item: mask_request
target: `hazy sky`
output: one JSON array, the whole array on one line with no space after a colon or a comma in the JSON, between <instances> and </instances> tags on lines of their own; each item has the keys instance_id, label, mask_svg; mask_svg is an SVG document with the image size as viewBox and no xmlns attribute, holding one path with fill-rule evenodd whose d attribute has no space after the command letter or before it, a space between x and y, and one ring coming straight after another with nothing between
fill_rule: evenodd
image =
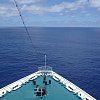
<instances>
[{"instance_id":1,"label":"hazy sky","mask_svg":"<svg viewBox=\"0 0 100 100\"><path fill-rule=\"evenodd\" d=\"M55 26L74 27L72 26L78 27L76 26L82 27L80 26L86 27L84 26L91 27L100 27L100 0L16 0L20 8L26 24L28 26ZM13 0L0 0L0 26L22 26L22 23L20 18L18 14L18 12L16 8Z\"/></svg>"}]
</instances>

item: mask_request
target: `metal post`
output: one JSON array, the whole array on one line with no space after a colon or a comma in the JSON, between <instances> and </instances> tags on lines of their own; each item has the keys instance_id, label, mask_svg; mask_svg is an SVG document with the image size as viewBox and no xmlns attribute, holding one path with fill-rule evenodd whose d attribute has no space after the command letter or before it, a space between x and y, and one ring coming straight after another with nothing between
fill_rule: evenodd
<instances>
[{"instance_id":1,"label":"metal post","mask_svg":"<svg viewBox=\"0 0 100 100\"><path fill-rule=\"evenodd\" d=\"M45 56L45 70L46 68L46 54Z\"/></svg>"}]
</instances>

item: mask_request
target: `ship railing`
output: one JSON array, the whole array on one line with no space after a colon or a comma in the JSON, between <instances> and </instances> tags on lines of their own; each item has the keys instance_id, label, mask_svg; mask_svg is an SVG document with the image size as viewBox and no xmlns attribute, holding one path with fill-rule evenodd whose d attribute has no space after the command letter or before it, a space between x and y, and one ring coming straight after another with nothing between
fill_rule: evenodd
<instances>
[{"instance_id":1,"label":"ship railing","mask_svg":"<svg viewBox=\"0 0 100 100\"><path fill-rule=\"evenodd\" d=\"M43 77L43 75L50 76L52 72L52 67L48 66L42 66L38 68L38 73L39 71L42 75Z\"/></svg>"},{"instance_id":2,"label":"ship railing","mask_svg":"<svg viewBox=\"0 0 100 100\"><path fill-rule=\"evenodd\" d=\"M14 91L18 89L23 85L30 81L35 79L42 74L38 72L34 72L36 73L33 73L27 76L16 81L0 89L0 98L4 96L7 92L10 92L14 90Z\"/></svg>"},{"instance_id":3,"label":"ship railing","mask_svg":"<svg viewBox=\"0 0 100 100\"><path fill-rule=\"evenodd\" d=\"M96 99L87 93L83 90L81 89L77 86L68 80L64 78L58 74L52 71L52 76L58 77L56 78L59 79L60 82L65 85L68 90L74 92L72 93L76 94L81 98L83 99L81 100L85 99L84 100L86 99L87 100L96 100Z\"/></svg>"},{"instance_id":4,"label":"ship railing","mask_svg":"<svg viewBox=\"0 0 100 100\"><path fill-rule=\"evenodd\" d=\"M52 67L48 66L44 67L46 66L42 66L37 68L39 69L37 70L42 71L52 71Z\"/></svg>"}]
</instances>

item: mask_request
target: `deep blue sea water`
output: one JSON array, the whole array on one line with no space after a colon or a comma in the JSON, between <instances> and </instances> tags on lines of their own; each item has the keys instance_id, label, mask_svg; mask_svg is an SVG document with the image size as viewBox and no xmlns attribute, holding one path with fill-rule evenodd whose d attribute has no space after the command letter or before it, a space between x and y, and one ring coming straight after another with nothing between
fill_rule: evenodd
<instances>
[{"instance_id":1,"label":"deep blue sea water","mask_svg":"<svg viewBox=\"0 0 100 100\"><path fill-rule=\"evenodd\" d=\"M60 28L58 27L54 28L50 27L46 28L44 27L40 27L28 28L29 31L35 48L33 51L33 49L29 39L26 33L25 32L24 28L20 28L16 27L18 28L0 28L0 88L23 77L36 71L37 71L38 67L44 65L44 58L43 56L38 54L37 52L41 52L47 54L47 64L53 67L54 71L55 71L75 84L93 96L97 99L100 100L100 28Z\"/></svg>"}]
</instances>

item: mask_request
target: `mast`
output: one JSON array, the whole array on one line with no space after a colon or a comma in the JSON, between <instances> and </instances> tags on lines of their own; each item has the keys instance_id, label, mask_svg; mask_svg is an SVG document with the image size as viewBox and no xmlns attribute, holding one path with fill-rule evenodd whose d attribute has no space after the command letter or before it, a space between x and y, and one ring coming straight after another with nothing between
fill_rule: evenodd
<instances>
[{"instance_id":1,"label":"mast","mask_svg":"<svg viewBox=\"0 0 100 100\"><path fill-rule=\"evenodd\" d=\"M52 67L48 66L47 63L47 55L44 55L45 59L44 57L44 66L38 67L38 70L44 72L44 73L47 72L51 72L52 71Z\"/></svg>"},{"instance_id":2,"label":"mast","mask_svg":"<svg viewBox=\"0 0 100 100\"><path fill-rule=\"evenodd\" d=\"M45 70L46 68L46 54L45 56Z\"/></svg>"}]
</instances>

